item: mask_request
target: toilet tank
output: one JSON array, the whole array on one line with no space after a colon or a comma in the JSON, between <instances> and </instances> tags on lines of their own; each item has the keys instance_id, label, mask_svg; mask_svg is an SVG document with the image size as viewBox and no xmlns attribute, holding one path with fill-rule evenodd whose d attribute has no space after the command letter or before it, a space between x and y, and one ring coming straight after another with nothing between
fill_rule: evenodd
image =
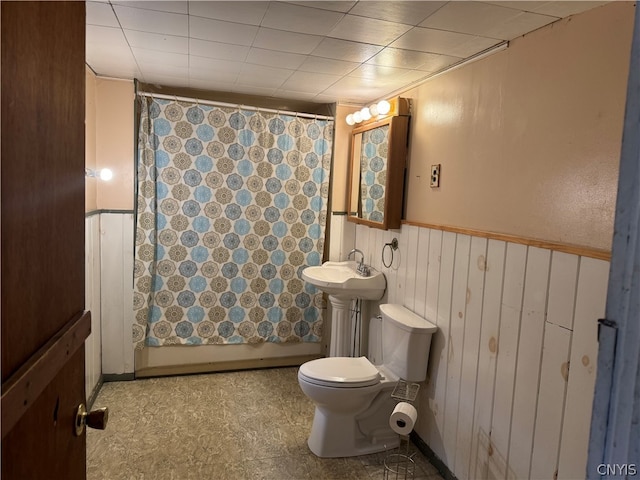
<instances>
[{"instance_id":1,"label":"toilet tank","mask_svg":"<svg viewBox=\"0 0 640 480\"><path fill-rule=\"evenodd\" d=\"M437 330L437 326L412 312L401 305L395 304L381 304L380 308L382 319L382 341L383 365L403 380L419 382L426 380L426 373L432 335Z\"/></svg>"}]
</instances>

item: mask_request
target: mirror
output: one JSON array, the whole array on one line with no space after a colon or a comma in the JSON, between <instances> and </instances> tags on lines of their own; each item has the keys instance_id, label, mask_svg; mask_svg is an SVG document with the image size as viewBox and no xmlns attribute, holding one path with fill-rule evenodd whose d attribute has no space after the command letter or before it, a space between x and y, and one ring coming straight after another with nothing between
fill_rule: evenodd
<instances>
[{"instance_id":1,"label":"mirror","mask_svg":"<svg viewBox=\"0 0 640 480\"><path fill-rule=\"evenodd\" d=\"M352 133L348 206L348 220L381 229L400 228L402 209L405 165L407 152L408 116L392 116L355 128Z\"/></svg>"}]
</instances>

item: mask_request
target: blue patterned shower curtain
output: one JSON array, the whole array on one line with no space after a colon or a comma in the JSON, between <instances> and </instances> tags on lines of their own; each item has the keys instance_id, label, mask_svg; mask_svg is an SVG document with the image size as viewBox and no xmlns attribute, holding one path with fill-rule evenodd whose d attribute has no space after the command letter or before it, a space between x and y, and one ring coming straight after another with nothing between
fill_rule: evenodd
<instances>
[{"instance_id":1,"label":"blue patterned shower curtain","mask_svg":"<svg viewBox=\"0 0 640 480\"><path fill-rule=\"evenodd\" d=\"M136 239L135 243L134 296L135 319L133 337L136 348L174 344L194 345L275 342L319 342L322 334L322 294L301 279L301 271L307 266L320 264L322 260L332 148L333 120L304 118L291 114L272 113L140 97L141 107L138 149Z\"/></svg>"}]
</instances>

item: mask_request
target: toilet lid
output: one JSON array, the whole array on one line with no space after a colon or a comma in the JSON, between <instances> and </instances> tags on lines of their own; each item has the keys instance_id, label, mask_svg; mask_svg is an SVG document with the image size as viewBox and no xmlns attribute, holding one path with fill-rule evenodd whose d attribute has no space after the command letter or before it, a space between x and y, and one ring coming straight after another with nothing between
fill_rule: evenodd
<instances>
[{"instance_id":1,"label":"toilet lid","mask_svg":"<svg viewBox=\"0 0 640 480\"><path fill-rule=\"evenodd\" d=\"M300 368L299 373L309 381L317 384L335 387L358 387L374 385L379 383L381 377L377 368L365 357L328 357L310 361L303 364Z\"/></svg>"}]
</instances>

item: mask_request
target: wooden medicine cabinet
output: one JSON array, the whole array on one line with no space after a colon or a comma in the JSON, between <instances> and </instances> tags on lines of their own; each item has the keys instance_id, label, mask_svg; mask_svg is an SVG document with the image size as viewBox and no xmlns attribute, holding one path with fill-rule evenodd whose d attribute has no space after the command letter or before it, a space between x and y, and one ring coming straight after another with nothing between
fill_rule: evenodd
<instances>
[{"instance_id":1,"label":"wooden medicine cabinet","mask_svg":"<svg viewBox=\"0 0 640 480\"><path fill-rule=\"evenodd\" d=\"M392 110L388 116L354 128L352 135L349 169L348 208L347 217L349 221L384 230L400 228L403 204L403 197L409 121L409 104L406 99L399 98L392 100Z\"/></svg>"}]
</instances>

